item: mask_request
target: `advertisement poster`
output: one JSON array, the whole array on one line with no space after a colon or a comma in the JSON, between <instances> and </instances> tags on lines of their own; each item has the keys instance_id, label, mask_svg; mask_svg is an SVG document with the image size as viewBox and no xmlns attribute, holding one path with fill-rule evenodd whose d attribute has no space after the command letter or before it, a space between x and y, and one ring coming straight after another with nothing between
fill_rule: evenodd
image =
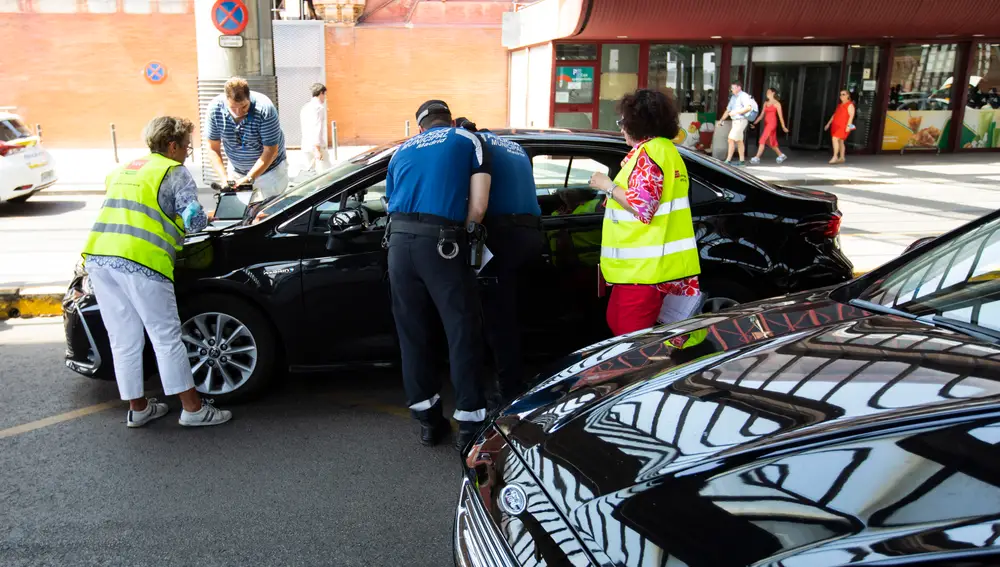
<instances>
[{"instance_id":1,"label":"advertisement poster","mask_svg":"<svg viewBox=\"0 0 1000 567\"><path fill-rule=\"evenodd\" d=\"M966 108L963 123L963 129L961 139L961 147L965 149L994 148L1000 148L1000 110L993 109L989 106L980 109Z\"/></svg>"},{"instance_id":2,"label":"advertisement poster","mask_svg":"<svg viewBox=\"0 0 1000 567\"><path fill-rule=\"evenodd\" d=\"M700 151L711 152L713 136L715 127L716 113L681 113L679 117L680 129L673 141L676 145L686 147Z\"/></svg>"},{"instance_id":3,"label":"advertisement poster","mask_svg":"<svg viewBox=\"0 0 1000 567\"><path fill-rule=\"evenodd\" d=\"M948 130L952 114L952 110L933 110L931 111L889 111L886 117L882 145L882 150L925 149L935 149L947 147Z\"/></svg>"},{"instance_id":4,"label":"advertisement poster","mask_svg":"<svg viewBox=\"0 0 1000 567\"><path fill-rule=\"evenodd\" d=\"M591 67L557 67L557 88L563 90L592 90L594 79L594 69Z\"/></svg>"}]
</instances>

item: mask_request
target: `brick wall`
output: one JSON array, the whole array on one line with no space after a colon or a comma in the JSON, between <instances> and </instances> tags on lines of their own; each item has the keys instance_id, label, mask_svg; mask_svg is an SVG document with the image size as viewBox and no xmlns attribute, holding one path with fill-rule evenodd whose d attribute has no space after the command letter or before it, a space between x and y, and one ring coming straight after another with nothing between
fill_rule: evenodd
<instances>
[{"instance_id":1,"label":"brick wall","mask_svg":"<svg viewBox=\"0 0 1000 567\"><path fill-rule=\"evenodd\" d=\"M29 124L41 123L46 145L55 148L110 148L109 124L116 123L119 147L142 147L141 130L148 120L160 114L184 115L197 123L197 57L193 14L0 14L0 37L8 48L0 58L0 106L14 106ZM458 115L468 115L481 126L500 127L507 125L507 53L501 45L499 27L380 27L340 28L326 27L326 53L329 119L337 120L340 145L381 143L404 137L404 120L411 120L412 134L418 131L412 117L418 105L429 98L444 98ZM150 85L141 73L149 60L158 60L168 68L168 79L161 85Z\"/></svg>"},{"instance_id":2,"label":"brick wall","mask_svg":"<svg viewBox=\"0 0 1000 567\"><path fill-rule=\"evenodd\" d=\"M347 28L327 27L326 56L329 118L338 122L338 136L341 145L374 144L403 138L405 120L411 120L411 135L419 132L413 116L417 108L426 99L441 98L449 104L456 116L467 115L482 127L504 127L507 123L507 52L501 45L499 28L465 27L369 27Z\"/></svg>"},{"instance_id":3,"label":"brick wall","mask_svg":"<svg viewBox=\"0 0 1000 567\"><path fill-rule=\"evenodd\" d=\"M0 59L0 106L15 106L29 124L41 123L46 146L76 148L110 147L110 123L115 123L120 147L142 147L141 130L150 119L162 113L190 117L197 125L197 62L193 14L28 14L0 14L0 37L6 47ZM162 85L151 85L142 75L146 62L157 59L167 67L168 77Z\"/></svg>"}]
</instances>

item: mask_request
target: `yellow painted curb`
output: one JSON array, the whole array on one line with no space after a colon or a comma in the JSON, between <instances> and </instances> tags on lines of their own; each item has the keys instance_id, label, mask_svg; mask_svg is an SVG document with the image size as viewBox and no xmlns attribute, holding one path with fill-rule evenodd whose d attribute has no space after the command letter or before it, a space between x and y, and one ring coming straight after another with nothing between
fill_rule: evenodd
<instances>
[{"instance_id":1,"label":"yellow painted curb","mask_svg":"<svg viewBox=\"0 0 1000 567\"><path fill-rule=\"evenodd\" d=\"M50 292L45 290L18 289L0 291L0 321L15 318L29 318L51 316L58 316L62 314L62 301L65 293Z\"/></svg>"}]
</instances>

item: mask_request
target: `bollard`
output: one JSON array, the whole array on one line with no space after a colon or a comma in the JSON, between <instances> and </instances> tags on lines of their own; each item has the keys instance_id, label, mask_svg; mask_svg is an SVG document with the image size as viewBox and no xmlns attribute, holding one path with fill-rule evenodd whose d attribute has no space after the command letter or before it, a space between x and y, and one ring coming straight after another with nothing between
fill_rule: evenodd
<instances>
[{"instance_id":1,"label":"bollard","mask_svg":"<svg viewBox=\"0 0 1000 567\"><path fill-rule=\"evenodd\" d=\"M410 137L410 121L406 119L405 126L405 137L408 138Z\"/></svg>"},{"instance_id":2,"label":"bollard","mask_svg":"<svg viewBox=\"0 0 1000 567\"><path fill-rule=\"evenodd\" d=\"M116 132L115 125L111 122L111 135L113 147L114 155L115 164L119 163Z\"/></svg>"},{"instance_id":3,"label":"bollard","mask_svg":"<svg viewBox=\"0 0 1000 567\"><path fill-rule=\"evenodd\" d=\"M41 125L36 123L35 126L36 131L36 135L39 139L40 142L42 138L42 130Z\"/></svg>"},{"instance_id":4,"label":"bollard","mask_svg":"<svg viewBox=\"0 0 1000 567\"><path fill-rule=\"evenodd\" d=\"M338 143L337 126L336 121L331 121L331 128L332 154L332 159L334 162L338 161Z\"/></svg>"}]
</instances>

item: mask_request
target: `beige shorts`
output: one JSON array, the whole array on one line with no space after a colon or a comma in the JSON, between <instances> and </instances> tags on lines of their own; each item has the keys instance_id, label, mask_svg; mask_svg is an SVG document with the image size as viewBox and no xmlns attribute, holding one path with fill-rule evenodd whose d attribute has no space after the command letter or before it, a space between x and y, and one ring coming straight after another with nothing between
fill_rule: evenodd
<instances>
[{"instance_id":1,"label":"beige shorts","mask_svg":"<svg viewBox=\"0 0 1000 567\"><path fill-rule=\"evenodd\" d=\"M732 126L729 134L728 139L736 141L743 141L745 132L750 121L743 119L731 121Z\"/></svg>"}]
</instances>

